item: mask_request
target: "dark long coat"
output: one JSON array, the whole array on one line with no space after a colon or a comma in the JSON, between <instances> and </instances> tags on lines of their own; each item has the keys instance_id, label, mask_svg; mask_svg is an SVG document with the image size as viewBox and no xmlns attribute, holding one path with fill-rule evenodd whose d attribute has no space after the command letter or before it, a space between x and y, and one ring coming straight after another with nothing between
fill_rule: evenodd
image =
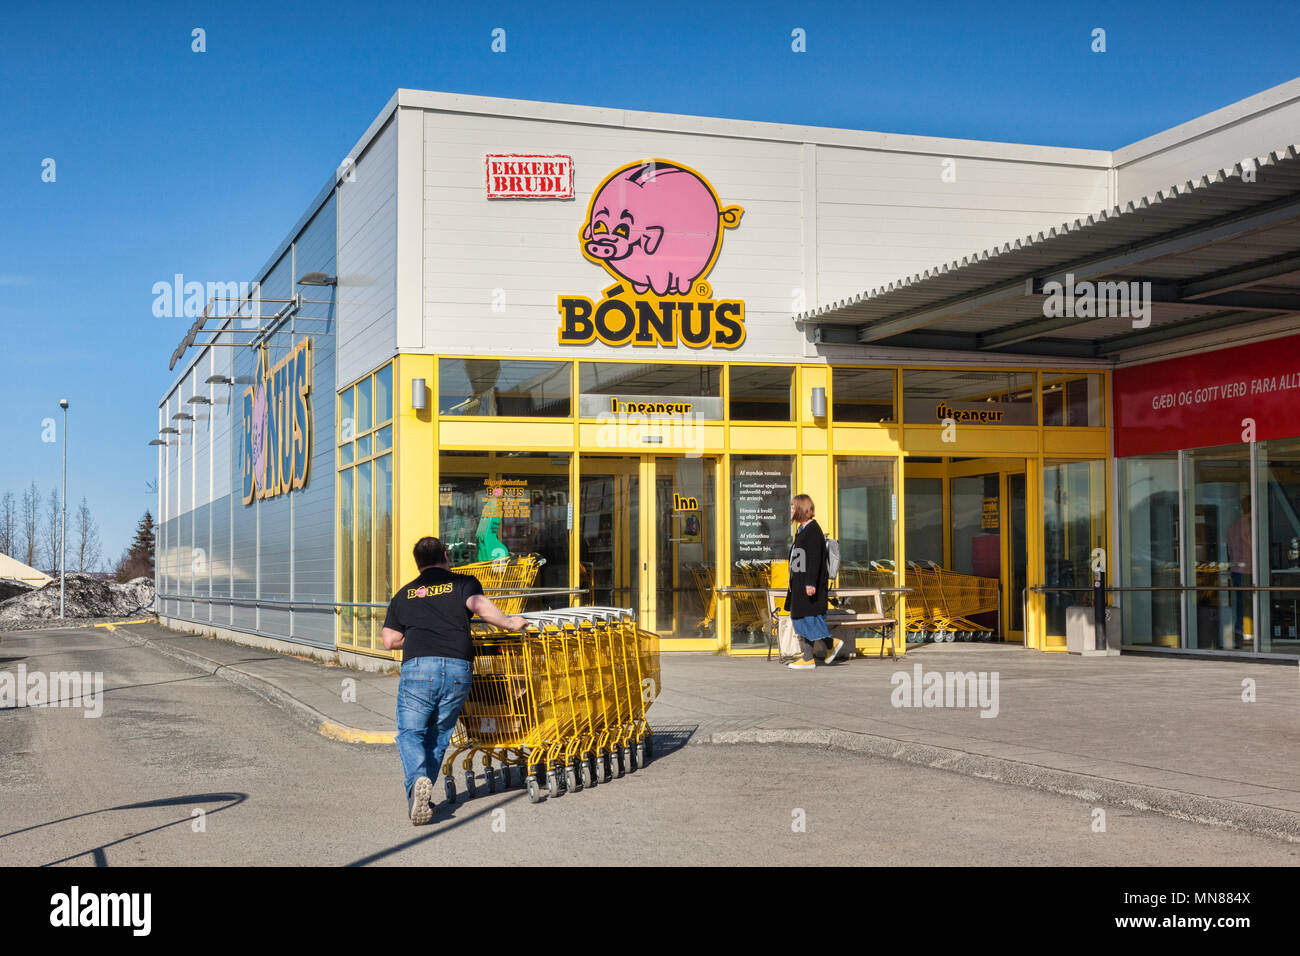
<instances>
[{"instance_id":1,"label":"dark long coat","mask_svg":"<svg viewBox=\"0 0 1300 956\"><path fill-rule=\"evenodd\" d=\"M789 584L786 597L786 607L792 619L827 614L828 569L827 564L827 549L825 536L816 520L812 519L797 533L791 550ZM809 598L805 589L808 584L816 588L815 594ZM801 563L803 570L795 570Z\"/></svg>"}]
</instances>

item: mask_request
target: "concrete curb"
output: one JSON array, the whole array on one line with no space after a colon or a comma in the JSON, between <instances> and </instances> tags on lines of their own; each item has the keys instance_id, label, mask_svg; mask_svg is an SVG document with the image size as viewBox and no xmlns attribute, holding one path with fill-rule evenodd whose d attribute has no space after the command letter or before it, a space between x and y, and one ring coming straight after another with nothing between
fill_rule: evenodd
<instances>
[{"instance_id":1,"label":"concrete curb","mask_svg":"<svg viewBox=\"0 0 1300 956\"><path fill-rule=\"evenodd\" d=\"M1236 829L1292 843L1300 843L1300 813L1039 766L1017 761L854 732L815 730L750 729L693 736L689 743L704 745L750 744L787 744L822 747L875 756L1064 795L1082 800L1161 814L1186 821Z\"/></svg>"},{"instance_id":2,"label":"concrete curb","mask_svg":"<svg viewBox=\"0 0 1300 956\"><path fill-rule=\"evenodd\" d=\"M145 638L119 626L111 632L131 644L149 648L200 670L209 675L221 678L251 692L286 711L300 723L330 739L352 744L395 744L396 732L364 730L339 723L270 682L232 665L223 664L196 653Z\"/></svg>"}]
</instances>

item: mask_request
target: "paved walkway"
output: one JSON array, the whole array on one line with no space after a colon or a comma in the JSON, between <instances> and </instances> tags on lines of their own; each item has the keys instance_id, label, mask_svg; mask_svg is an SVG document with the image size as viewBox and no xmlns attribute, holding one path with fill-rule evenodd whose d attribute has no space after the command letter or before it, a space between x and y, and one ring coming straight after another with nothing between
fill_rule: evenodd
<instances>
[{"instance_id":1,"label":"paved walkway","mask_svg":"<svg viewBox=\"0 0 1300 956\"><path fill-rule=\"evenodd\" d=\"M840 748L1208 822L1231 825L1300 842L1300 670L1298 666L1132 656L1084 659L999 645L953 644L915 648L900 662L863 657L803 674L761 659L733 659L700 654L663 654L661 691L649 714L656 732L679 735L693 743L799 743ZM380 743L393 740L397 677L328 666L141 623L116 629L127 641L142 642L233 680L294 711L307 724L336 739ZM912 678L924 673L971 672L997 676L996 717L992 707L898 707L897 674ZM1244 682L1253 682L1254 702L1243 701ZM355 681L355 695L345 695L345 680Z\"/></svg>"}]
</instances>

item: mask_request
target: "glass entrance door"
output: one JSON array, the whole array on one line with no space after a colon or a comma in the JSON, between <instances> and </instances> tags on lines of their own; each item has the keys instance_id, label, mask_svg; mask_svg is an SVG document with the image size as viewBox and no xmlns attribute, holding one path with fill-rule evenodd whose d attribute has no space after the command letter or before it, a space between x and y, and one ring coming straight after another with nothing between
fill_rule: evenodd
<instances>
[{"instance_id":1,"label":"glass entrance door","mask_svg":"<svg viewBox=\"0 0 1300 956\"><path fill-rule=\"evenodd\" d=\"M589 590L582 604L640 609L642 569L640 483L641 456L584 456L581 461L579 484L579 587Z\"/></svg>"},{"instance_id":2,"label":"glass entrance door","mask_svg":"<svg viewBox=\"0 0 1300 956\"><path fill-rule=\"evenodd\" d=\"M715 591L717 576L717 458L709 456L695 457L649 456L646 467L652 476L651 548L647 560L651 573L648 625L663 638L716 638L718 609Z\"/></svg>"}]
</instances>

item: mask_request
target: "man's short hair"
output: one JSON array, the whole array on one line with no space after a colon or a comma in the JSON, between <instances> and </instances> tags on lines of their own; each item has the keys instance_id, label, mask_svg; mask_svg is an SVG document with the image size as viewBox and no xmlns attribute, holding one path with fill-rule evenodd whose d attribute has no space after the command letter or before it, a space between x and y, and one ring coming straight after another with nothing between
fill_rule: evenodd
<instances>
[{"instance_id":1,"label":"man's short hair","mask_svg":"<svg viewBox=\"0 0 1300 956\"><path fill-rule=\"evenodd\" d=\"M413 553L416 565L419 570L441 565L447 562L447 552L443 543L437 537L427 536L418 540L414 546Z\"/></svg>"}]
</instances>

